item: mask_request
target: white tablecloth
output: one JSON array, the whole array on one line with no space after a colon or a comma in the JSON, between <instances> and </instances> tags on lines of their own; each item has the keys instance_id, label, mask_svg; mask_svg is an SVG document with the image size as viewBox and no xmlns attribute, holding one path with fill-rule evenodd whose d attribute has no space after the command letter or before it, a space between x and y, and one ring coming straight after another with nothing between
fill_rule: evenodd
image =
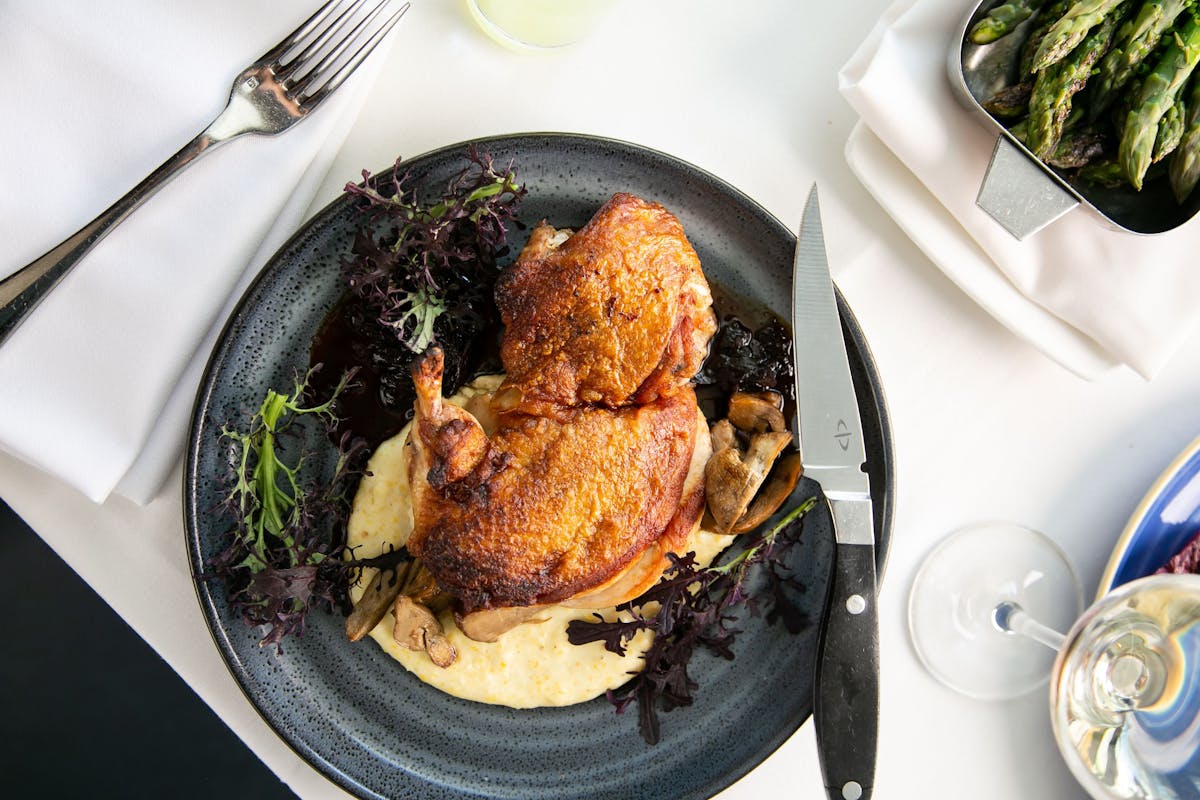
<instances>
[{"instance_id":1,"label":"white tablecloth","mask_svg":"<svg viewBox=\"0 0 1200 800\"><path fill-rule=\"evenodd\" d=\"M1043 693L1006 703L982 703L958 696L925 674L907 641L905 603L910 581L924 554L945 534L970 521L1005 517L1044 530L1064 547L1091 592L1125 519L1158 473L1200 430L1200 337L1194 337L1151 383L1121 369L1090 383L1078 379L1005 330L963 294L913 246L847 170L842 150L855 119L837 92L836 75L888 0L864 0L853 7L774 0L743 4L703 0L624 1L591 40L555 56L521 56L499 48L474 29L461 2L418 0L401 27L385 72L325 179L317 204L330 200L362 170L470 137L518 131L572 131L618 137L669 152L726 178L790 224L798 224L807 188L818 179L833 274L864 328L880 368L895 427L897 507L893 545L881 596L882 700L877 785L880 797L1052 800L1082 797L1054 748ZM296 756L258 717L228 674L204 626L186 564L181 517L181 467L158 499L144 509L117 497L98 507L76 492L9 457L0 457L0 495L150 643L257 754L304 799L346 796ZM772 757L721 795L722 800L823 795L811 725L806 725Z\"/></svg>"}]
</instances>

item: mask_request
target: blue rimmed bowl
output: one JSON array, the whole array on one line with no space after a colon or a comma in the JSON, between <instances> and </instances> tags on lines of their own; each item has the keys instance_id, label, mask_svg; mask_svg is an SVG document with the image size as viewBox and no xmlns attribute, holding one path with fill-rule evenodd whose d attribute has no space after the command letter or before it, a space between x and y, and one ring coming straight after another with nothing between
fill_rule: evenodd
<instances>
[{"instance_id":1,"label":"blue rimmed bowl","mask_svg":"<svg viewBox=\"0 0 1200 800\"><path fill-rule=\"evenodd\" d=\"M1098 586L1097 598L1126 583L1155 572L1186 545L1200 530L1200 437L1186 447L1160 475L1137 507L1119 538Z\"/></svg>"}]
</instances>

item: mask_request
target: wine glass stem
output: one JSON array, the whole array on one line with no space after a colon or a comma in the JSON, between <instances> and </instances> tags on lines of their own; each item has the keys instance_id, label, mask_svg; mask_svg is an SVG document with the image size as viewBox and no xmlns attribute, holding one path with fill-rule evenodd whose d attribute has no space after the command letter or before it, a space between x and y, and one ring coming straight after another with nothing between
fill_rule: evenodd
<instances>
[{"instance_id":1,"label":"wine glass stem","mask_svg":"<svg viewBox=\"0 0 1200 800\"><path fill-rule=\"evenodd\" d=\"M1024 636L1040 643L1056 651L1062 648L1065 642L1065 635L1046 626L1033 618L1017 603L1008 601L998 604L994 611L994 622L1002 630Z\"/></svg>"}]
</instances>

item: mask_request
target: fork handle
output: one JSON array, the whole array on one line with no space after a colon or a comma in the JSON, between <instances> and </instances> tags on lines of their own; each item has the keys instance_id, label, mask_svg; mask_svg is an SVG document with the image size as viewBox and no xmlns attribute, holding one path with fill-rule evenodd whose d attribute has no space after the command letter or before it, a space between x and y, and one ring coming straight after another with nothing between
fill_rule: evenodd
<instances>
[{"instance_id":1,"label":"fork handle","mask_svg":"<svg viewBox=\"0 0 1200 800\"><path fill-rule=\"evenodd\" d=\"M109 232L162 186L198 157L224 139L212 136L207 129L169 158L126 194L77 232L45 254L0 282L0 345L4 342L34 308L84 255Z\"/></svg>"}]
</instances>

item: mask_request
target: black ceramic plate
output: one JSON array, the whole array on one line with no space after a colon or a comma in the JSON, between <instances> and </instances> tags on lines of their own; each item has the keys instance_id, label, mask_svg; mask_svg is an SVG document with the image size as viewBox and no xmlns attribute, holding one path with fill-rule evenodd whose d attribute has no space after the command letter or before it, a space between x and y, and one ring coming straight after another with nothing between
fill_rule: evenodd
<instances>
[{"instance_id":1,"label":"black ceramic plate","mask_svg":"<svg viewBox=\"0 0 1200 800\"><path fill-rule=\"evenodd\" d=\"M734 662L699 653L691 670L700 684L694 705L662 716L662 743L650 748L639 739L636 712L617 716L603 698L568 708L519 711L458 700L420 683L371 642L346 643L340 618L317 614L302 639L286 643L283 655L257 646L262 634L231 614L220 584L197 583L197 593L215 639L238 683L269 724L303 757L342 787L362 797L467 798L702 798L716 793L753 768L785 741L811 714L817 625L795 636L755 618L742 621ZM788 317L794 235L753 201L718 179L672 157L620 142L573 135L518 135L478 142L499 164L513 159L529 191L520 218L529 223L546 217L555 225L580 225L616 190L659 201L679 216L710 277ZM212 356L198 398L188 450L185 509L189 554L196 573L221 547L226 526L209 511L219 499L224 454L217 435L221 424L258 405L268 387L289 388L295 371L306 368L309 343L322 317L339 295L338 259L350 249L355 214L344 197L317 215L267 265L232 316ZM876 372L859 328L843 304L842 310L867 443L881 565L890 530L892 455L886 413ZM833 541L828 514L810 514L795 567L809 590L801 597L812 620L819 619L828 583ZM463 167L463 143L409 161L414 177L438 186ZM816 485L804 480L797 492L811 493Z\"/></svg>"}]
</instances>

